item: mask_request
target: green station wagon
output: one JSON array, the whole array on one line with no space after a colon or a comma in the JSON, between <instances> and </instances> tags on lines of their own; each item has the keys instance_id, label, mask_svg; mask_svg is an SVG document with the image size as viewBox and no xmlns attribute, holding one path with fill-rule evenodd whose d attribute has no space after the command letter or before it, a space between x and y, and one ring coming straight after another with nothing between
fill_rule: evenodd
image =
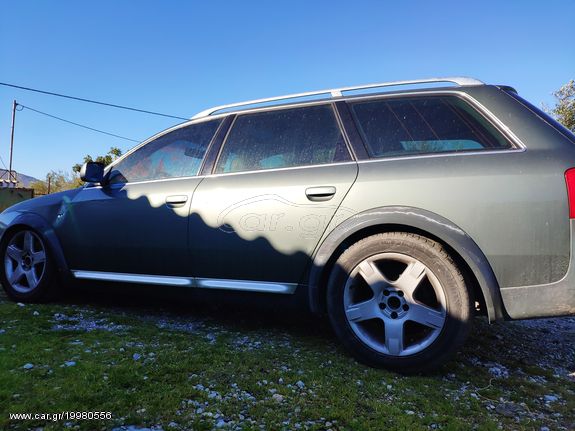
<instances>
[{"instance_id":1,"label":"green station wagon","mask_svg":"<svg viewBox=\"0 0 575 431\"><path fill-rule=\"evenodd\" d=\"M210 108L184 123L157 134L106 167L90 162L82 168L84 187L27 201L9 208L0 215L0 280L9 297L18 301L42 301L52 296L61 285L71 281L93 280L148 285L257 292L302 297L313 312L327 314L340 341L360 362L407 372L427 371L445 362L464 342L474 315L482 314L492 321L575 314L575 255L573 236L575 208L575 136L517 94L511 86L487 85L472 78L446 78L386 83L303 93Z\"/></svg>"}]
</instances>

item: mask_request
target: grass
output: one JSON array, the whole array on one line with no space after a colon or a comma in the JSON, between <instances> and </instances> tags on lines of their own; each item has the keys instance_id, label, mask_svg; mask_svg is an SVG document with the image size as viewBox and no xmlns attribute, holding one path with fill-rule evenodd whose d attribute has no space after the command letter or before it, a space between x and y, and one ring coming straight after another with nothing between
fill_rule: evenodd
<instances>
[{"instance_id":1,"label":"grass","mask_svg":"<svg viewBox=\"0 0 575 431\"><path fill-rule=\"evenodd\" d=\"M573 356L557 355L542 343L549 334L516 324L489 326L479 318L468 343L457 357L434 375L408 377L359 365L341 350L327 323L323 319L276 311L266 314L237 310L237 305L214 309L184 301L163 301L153 296L119 307L114 299L101 301L98 294L90 293L55 304L18 306L0 295L0 429L60 429L105 430L126 426L172 429L297 429L418 430L428 429L463 430L575 428L575 405L574 382L567 374L574 371ZM10 421L8 413L50 413L65 411L111 411L112 420ZM573 345L575 334L564 341ZM125 298L119 302L133 302Z\"/></svg>"}]
</instances>

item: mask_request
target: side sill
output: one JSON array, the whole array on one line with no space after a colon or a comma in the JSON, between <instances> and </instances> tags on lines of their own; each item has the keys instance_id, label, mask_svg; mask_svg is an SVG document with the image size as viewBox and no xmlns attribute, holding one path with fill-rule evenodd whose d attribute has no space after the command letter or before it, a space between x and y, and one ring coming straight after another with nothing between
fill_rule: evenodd
<instances>
[{"instance_id":1,"label":"side sill","mask_svg":"<svg viewBox=\"0 0 575 431\"><path fill-rule=\"evenodd\" d=\"M570 262L566 275L560 280L553 283L529 286L509 287L500 289L504 306L508 314L511 319L523 319L543 317L554 317L575 315L575 220L570 220L571 238Z\"/></svg>"},{"instance_id":2,"label":"side sill","mask_svg":"<svg viewBox=\"0 0 575 431\"><path fill-rule=\"evenodd\" d=\"M218 279L185 277L121 273L93 271L73 270L72 274L75 279L117 282L132 283L139 284L173 286L212 289L218 289L239 291L269 293L284 294L294 294L298 285L294 283L266 282L262 281Z\"/></svg>"}]
</instances>

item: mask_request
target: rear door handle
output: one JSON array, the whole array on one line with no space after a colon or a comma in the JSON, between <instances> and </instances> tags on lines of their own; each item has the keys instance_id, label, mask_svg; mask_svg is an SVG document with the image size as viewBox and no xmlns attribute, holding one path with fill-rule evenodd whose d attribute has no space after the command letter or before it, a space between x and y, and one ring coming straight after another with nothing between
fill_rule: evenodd
<instances>
[{"instance_id":1,"label":"rear door handle","mask_svg":"<svg viewBox=\"0 0 575 431\"><path fill-rule=\"evenodd\" d=\"M313 187L307 188L305 192L307 197L311 201L327 201L333 198L336 192L336 188L332 186L322 186L320 187Z\"/></svg>"},{"instance_id":2,"label":"rear door handle","mask_svg":"<svg viewBox=\"0 0 575 431\"><path fill-rule=\"evenodd\" d=\"M180 207L184 205L187 202L188 198L186 195L174 195L170 196L167 196L165 200L167 206L174 208Z\"/></svg>"}]
</instances>

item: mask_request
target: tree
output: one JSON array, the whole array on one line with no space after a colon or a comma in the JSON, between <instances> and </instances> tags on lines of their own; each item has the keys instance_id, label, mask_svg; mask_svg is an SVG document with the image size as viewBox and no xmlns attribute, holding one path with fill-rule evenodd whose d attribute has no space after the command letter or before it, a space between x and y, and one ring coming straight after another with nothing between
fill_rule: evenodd
<instances>
[{"instance_id":1,"label":"tree","mask_svg":"<svg viewBox=\"0 0 575 431\"><path fill-rule=\"evenodd\" d=\"M83 164L77 164L72 167L72 174L62 171L50 171L46 176L45 181L35 181L30 184L30 188L34 189L36 195L44 195L50 193L54 193L79 187L83 184L78 175ZM122 155L122 151L118 148L112 147L105 156L98 156L95 160L89 155L84 156L84 163L95 161L107 165Z\"/></svg>"},{"instance_id":2,"label":"tree","mask_svg":"<svg viewBox=\"0 0 575 431\"><path fill-rule=\"evenodd\" d=\"M556 106L549 111L554 117L558 121L571 131L575 133L575 80L571 80L554 93L556 100Z\"/></svg>"},{"instance_id":3,"label":"tree","mask_svg":"<svg viewBox=\"0 0 575 431\"><path fill-rule=\"evenodd\" d=\"M30 183L30 188L34 189L35 195L44 195L49 193L53 193L71 189L79 186L77 179L73 177L68 173L63 171L50 171L46 176L46 180L41 182L41 180Z\"/></svg>"},{"instance_id":4,"label":"tree","mask_svg":"<svg viewBox=\"0 0 575 431\"><path fill-rule=\"evenodd\" d=\"M122 155L122 150L116 147L111 147L107 154L103 156L99 156L94 159L91 155L86 155L84 158L84 162L76 164L72 167L73 173L79 173L83 164L84 163L93 162L93 161L97 162L102 163L107 166L115 160Z\"/></svg>"}]
</instances>

